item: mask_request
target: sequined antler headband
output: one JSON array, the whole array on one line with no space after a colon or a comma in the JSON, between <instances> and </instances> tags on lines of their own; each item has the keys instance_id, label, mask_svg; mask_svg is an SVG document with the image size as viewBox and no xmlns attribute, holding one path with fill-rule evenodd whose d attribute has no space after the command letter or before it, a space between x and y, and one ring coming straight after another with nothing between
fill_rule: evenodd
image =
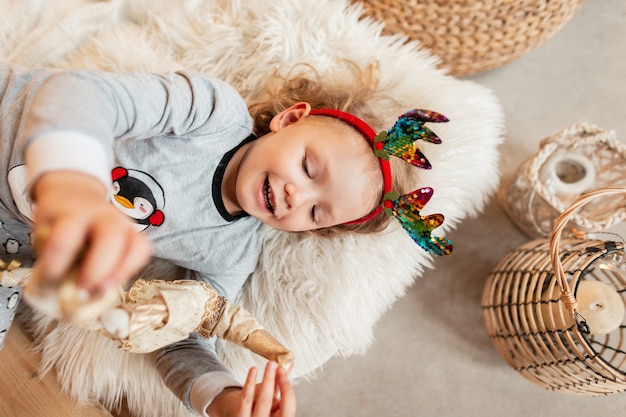
<instances>
[{"instance_id":1,"label":"sequined antler headband","mask_svg":"<svg viewBox=\"0 0 626 417\"><path fill-rule=\"evenodd\" d=\"M451 254L452 244L448 239L431 235L431 231L443 223L444 217L441 213L423 216L419 213L432 197L433 189L429 187L420 188L406 195L400 195L392 190L392 179L389 156L396 156L413 165L425 169L430 169L431 165L424 155L414 143L419 139L435 144L440 144L441 140L429 129L424 124L428 122L448 122L446 117L433 111L416 109L408 111L399 118L391 129L377 134L366 122L349 113L331 109L314 109L309 114L327 116L339 119L351 125L365 136L370 142L379 161L383 175L383 196L381 204L373 211L367 215L349 224L355 224L365 222L376 216L382 211L398 220L404 229L418 245L430 253L437 255Z\"/></svg>"}]
</instances>

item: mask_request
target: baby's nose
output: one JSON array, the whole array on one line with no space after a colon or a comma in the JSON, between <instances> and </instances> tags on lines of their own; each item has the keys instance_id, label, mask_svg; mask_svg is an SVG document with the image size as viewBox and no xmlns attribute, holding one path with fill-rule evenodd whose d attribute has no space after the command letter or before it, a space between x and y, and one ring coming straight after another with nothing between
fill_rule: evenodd
<instances>
[{"instance_id":1,"label":"baby's nose","mask_svg":"<svg viewBox=\"0 0 626 417\"><path fill-rule=\"evenodd\" d=\"M311 197L311 191L303 187L297 187L292 184L287 184L285 188L286 193L286 197L287 203L290 209L295 209L307 203L307 202Z\"/></svg>"}]
</instances>

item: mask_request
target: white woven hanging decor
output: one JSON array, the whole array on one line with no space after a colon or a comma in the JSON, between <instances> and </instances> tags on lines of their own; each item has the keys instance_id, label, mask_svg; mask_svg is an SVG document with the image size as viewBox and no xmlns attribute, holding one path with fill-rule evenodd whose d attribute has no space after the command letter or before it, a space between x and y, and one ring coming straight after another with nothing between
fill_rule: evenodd
<instances>
[{"instance_id":1,"label":"white woven hanging decor","mask_svg":"<svg viewBox=\"0 0 626 417\"><path fill-rule=\"evenodd\" d=\"M626 146L616 139L615 131L606 131L592 124L582 123L573 126L543 140L537 153L520 165L512 180L504 183L499 190L498 197L500 203L514 224L531 238L545 237L550 235L556 219L574 200L585 193L605 186L626 185ZM622 199L613 198L598 198L572 216L570 226L579 230L596 231L605 230L626 219L626 212Z\"/></svg>"},{"instance_id":2,"label":"white woven hanging decor","mask_svg":"<svg viewBox=\"0 0 626 417\"><path fill-rule=\"evenodd\" d=\"M568 236L562 232L576 211L593 200L600 198L621 200L626 194L626 187L614 186L596 190L579 197L558 218L550 238L536 239L510 252L489 275L484 288L482 303L483 316L490 339L508 364L532 382L549 390L587 395L603 395L626 391L626 255L623 241L595 239L584 236Z\"/></svg>"}]
</instances>

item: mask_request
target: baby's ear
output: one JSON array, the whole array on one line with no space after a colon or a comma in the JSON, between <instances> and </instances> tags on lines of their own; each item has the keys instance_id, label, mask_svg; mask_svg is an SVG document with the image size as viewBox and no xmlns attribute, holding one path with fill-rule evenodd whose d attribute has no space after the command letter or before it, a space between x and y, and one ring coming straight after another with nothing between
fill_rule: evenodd
<instances>
[{"instance_id":1,"label":"baby's ear","mask_svg":"<svg viewBox=\"0 0 626 417\"><path fill-rule=\"evenodd\" d=\"M274 116L270 123L270 129L272 132L276 132L289 125L296 122L302 118L308 116L311 110L311 105L306 102L298 102Z\"/></svg>"}]
</instances>

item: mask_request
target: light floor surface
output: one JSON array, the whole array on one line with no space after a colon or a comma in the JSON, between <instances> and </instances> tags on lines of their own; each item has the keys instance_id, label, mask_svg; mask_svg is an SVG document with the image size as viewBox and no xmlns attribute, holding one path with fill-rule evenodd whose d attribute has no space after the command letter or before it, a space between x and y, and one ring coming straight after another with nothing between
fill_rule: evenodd
<instances>
[{"instance_id":1,"label":"light floor surface","mask_svg":"<svg viewBox=\"0 0 626 417\"><path fill-rule=\"evenodd\" d=\"M626 416L626 392L602 397L587 397L548 391L529 382L507 365L488 339L481 312L481 298L487 275L509 251L530 240L513 225L496 202L492 201L481 216L464 221L458 229L448 235L455 244L455 253L450 257L437 259L434 270L427 271L381 319L375 329L376 341L364 356L332 359L313 382L301 382L297 387L299 417L415 417L419 416L464 417L615 417ZM519 165L538 151L541 140L579 122L589 122L608 130L615 130L619 139L626 144L626 0L585 0L580 10L562 30L541 46L506 66L466 78L492 88L500 99L506 115L507 137L501 148L501 171L503 182L513 177Z\"/></svg>"}]
</instances>

